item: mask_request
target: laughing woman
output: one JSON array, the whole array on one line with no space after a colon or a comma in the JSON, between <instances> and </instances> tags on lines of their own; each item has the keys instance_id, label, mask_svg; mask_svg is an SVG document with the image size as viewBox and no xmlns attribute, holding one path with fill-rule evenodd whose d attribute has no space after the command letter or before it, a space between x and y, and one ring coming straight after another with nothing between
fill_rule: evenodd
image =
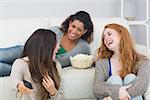
<instances>
[{"instance_id":1,"label":"laughing woman","mask_svg":"<svg viewBox=\"0 0 150 100\"><path fill-rule=\"evenodd\" d=\"M98 54L98 58L96 62L95 76L93 88L94 95L101 100L101 99L108 100L143 100L142 95L147 91L149 83L150 77L149 78L150 66L150 61L144 56L136 52L133 46L132 40L128 31L126 28L118 24L113 23L115 24L109 24L105 26L104 31L102 37L102 44L99 49Z\"/></svg>"}]
</instances>

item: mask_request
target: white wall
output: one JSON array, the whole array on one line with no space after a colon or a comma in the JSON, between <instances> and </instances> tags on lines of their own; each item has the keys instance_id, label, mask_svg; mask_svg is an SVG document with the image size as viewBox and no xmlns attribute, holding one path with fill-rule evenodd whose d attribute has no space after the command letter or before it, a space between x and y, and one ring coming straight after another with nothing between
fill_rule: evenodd
<instances>
[{"instance_id":1,"label":"white wall","mask_svg":"<svg viewBox=\"0 0 150 100\"><path fill-rule=\"evenodd\" d=\"M14 18L33 17L65 17L76 12L76 11L83 10L88 11L91 15L93 17L107 17L120 16L120 4L121 0L0 0L0 18ZM125 16L136 16L136 18L134 19L141 20L145 19L145 0L125 0ZM143 28L139 30L133 30L135 34L134 35L138 43L145 44L145 41L142 40L146 40L146 35Z\"/></svg>"},{"instance_id":2,"label":"white wall","mask_svg":"<svg viewBox=\"0 0 150 100\"><path fill-rule=\"evenodd\" d=\"M4 0L0 0L0 18L19 17L41 17L45 16L52 17L63 17L72 13L74 13L79 10L85 10L89 12L92 16L101 17L110 16L108 17L115 16L120 16L120 11L119 6L120 8L120 2L116 0L30 0L32 1L26 0L9 0L11 1Z\"/></svg>"}]
</instances>

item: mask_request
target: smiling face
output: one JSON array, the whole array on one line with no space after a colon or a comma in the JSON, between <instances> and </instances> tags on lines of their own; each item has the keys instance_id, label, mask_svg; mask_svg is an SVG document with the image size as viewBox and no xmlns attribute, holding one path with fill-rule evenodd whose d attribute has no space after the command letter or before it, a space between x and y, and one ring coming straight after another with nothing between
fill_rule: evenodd
<instances>
[{"instance_id":1,"label":"smiling face","mask_svg":"<svg viewBox=\"0 0 150 100\"><path fill-rule=\"evenodd\" d=\"M116 30L110 28L106 28L104 31L103 35L104 41L104 43L108 49L112 51L119 50L120 38L121 38Z\"/></svg>"},{"instance_id":2,"label":"smiling face","mask_svg":"<svg viewBox=\"0 0 150 100\"><path fill-rule=\"evenodd\" d=\"M70 40L78 40L82 35L86 33L87 30L84 29L84 24L78 20L73 20L75 21L69 22L68 32L67 30L67 35Z\"/></svg>"}]
</instances>

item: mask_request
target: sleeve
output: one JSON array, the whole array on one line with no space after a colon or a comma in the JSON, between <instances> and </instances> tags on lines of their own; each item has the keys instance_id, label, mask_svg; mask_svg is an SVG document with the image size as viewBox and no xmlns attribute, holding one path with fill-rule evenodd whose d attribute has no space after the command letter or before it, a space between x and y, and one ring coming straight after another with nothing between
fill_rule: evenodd
<instances>
[{"instance_id":1,"label":"sleeve","mask_svg":"<svg viewBox=\"0 0 150 100\"><path fill-rule=\"evenodd\" d=\"M12 79L13 85L12 87L16 89L17 92L17 84L23 81L22 80L22 79L24 75L24 68L23 64L20 59L16 59L13 64L12 66L12 70L10 76L11 81Z\"/></svg>"},{"instance_id":2,"label":"sleeve","mask_svg":"<svg viewBox=\"0 0 150 100\"><path fill-rule=\"evenodd\" d=\"M149 84L150 78L149 74L150 70L150 65L149 61L144 61L144 62L138 65L138 70L136 79L133 81L132 85L127 91L130 95L134 97L134 96L138 96L143 94L147 91Z\"/></svg>"},{"instance_id":3,"label":"sleeve","mask_svg":"<svg viewBox=\"0 0 150 100\"><path fill-rule=\"evenodd\" d=\"M53 26L49 28L51 29L50 30L54 32L55 33L57 34L55 35L59 34L60 30L60 27L58 26Z\"/></svg>"},{"instance_id":4,"label":"sleeve","mask_svg":"<svg viewBox=\"0 0 150 100\"><path fill-rule=\"evenodd\" d=\"M93 92L94 94L97 98L102 97L110 96L113 100L118 100L119 88L122 86L120 85L112 85L106 82L107 79L106 78L107 73L108 75L107 70L108 72L107 68L104 67L108 67L106 65L102 64L102 61L101 63L99 59L98 61L96 61L95 76L93 86Z\"/></svg>"},{"instance_id":5,"label":"sleeve","mask_svg":"<svg viewBox=\"0 0 150 100\"><path fill-rule=\"evenodd\" d=\"M60 87L55 95L53 96L50 95L51 99L49 100L64 100L64 96L63 91L61 87L60 85Z\"/></svg>"}]
</instances>

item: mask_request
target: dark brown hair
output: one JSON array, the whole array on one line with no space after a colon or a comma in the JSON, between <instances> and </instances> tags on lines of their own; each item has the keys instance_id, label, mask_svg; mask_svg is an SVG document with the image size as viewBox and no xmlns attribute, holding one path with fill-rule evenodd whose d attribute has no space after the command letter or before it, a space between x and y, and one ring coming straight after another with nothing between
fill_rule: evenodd
<instances>
[{"instance_id":1,"label":"dark brown hair","mask_svg":"<svg viewBox=\"0 0 150 100\"><path fill-rule=\"evenodd\" d=\"M38 29L32 34L26 42L24 48L22 57L26 57L26 55L29 59L29 68L31 75L31 76L33 80L37 86L38 88L37 99L40 100L47 100L49 98L49 94L46 90L42 85L42 80L43 76L45 76L49 75L52 79L54 82L57 89L59 88L60 82L60 81L56 67L56 66L52 59L54 48L55 50L56 42L56 34L50 30L42 29Z\"/></svg>"}]
</instances>

